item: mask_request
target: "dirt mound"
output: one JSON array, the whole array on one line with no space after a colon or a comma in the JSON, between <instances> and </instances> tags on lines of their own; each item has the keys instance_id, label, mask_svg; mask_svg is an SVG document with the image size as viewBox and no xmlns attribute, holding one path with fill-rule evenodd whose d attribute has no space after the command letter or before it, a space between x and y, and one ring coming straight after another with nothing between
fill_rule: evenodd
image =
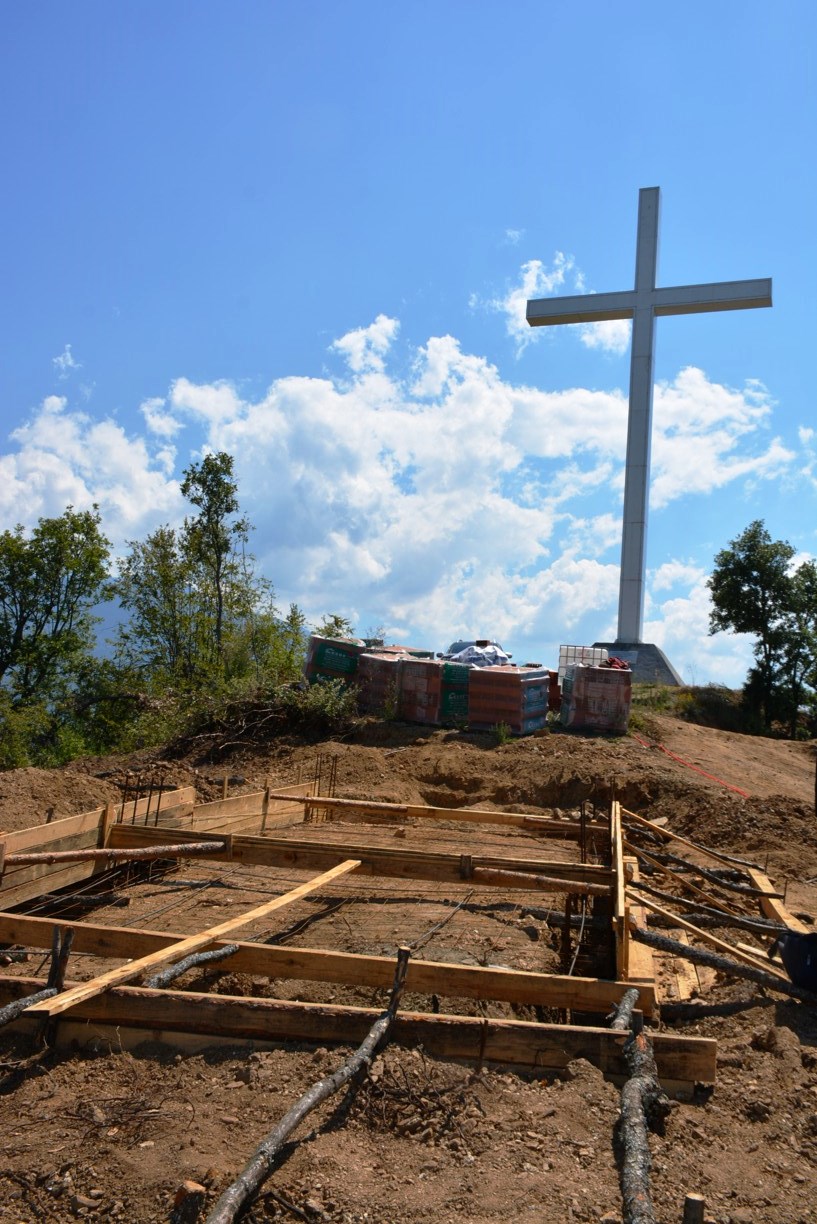
<instances>
[{"instance_id":1,"label":"dirt mound","mask_svg":"<svg viewBox=\"0 0 817 1224\"><path fill-rule=\"evenodd\" d=\"M0 827L8 830L40 822L50 806L59 817L119 798L126 775L163 777L165 785L195 785L200 799L216 798L227 774L230 794L335 772L336 793L351 798L544 812L608 805L610 797L696 840L756 859L789 894L789 905L814 914L817 905L817 823L814 810L814 747L714 731L655 714L647 736L606 739L556 731L502 744L494 736L367 721L345 739L314 745L289 740L213 763L204 750L164 764L160 750L79 762L64 770L20 770L0 775ZM428 1059L422 1050L387 1048L351 1109L329 1102L301 1133L303 1139L270 1180L247 1221L304 1219L339 1224L418 1224L432 1218L451 1224L620 1221L621 1205L614 1134L619 1092L581 1058L559 1079L514 1075ZM107 1039L85 1034L75 1053L55 1055L46 1074L13 1069L21 1050L6 1036L0 1086L5 1156L0 1175L0 1217L16 1221L94 1219L148 1224L168 1221L175 1189L186 1177L206 1186L211 1203L257 1143L307 1085L336 1068L345 1051L290 1047L257 1052L225 1047L188 1055L151 1042L129 1055ZM674 1105L662 1134L650 1135L657 1218L680 1220L686 1190L705 1194L709 1219L720 1224L789 1224L817 1220L817 1018L811 1008L773 1000L750 984L715 981L691 1018L663 1018L663 1029L718 1038L719 1076L714 1092ZM437 934L434 956L462 964L502 962L529 969L556 964L546 922L497 912L464 911ZM128 907L98 918L113 924L200 930L222 906L257 904L258 894L243 894L236 876L196 897L193 865L174 876L156 877ZM405 900L397 884L379 907L349 903L315 911L315 928L293 927L292 943L387 955L405 934L405 917L393 917ZM213 972L212 989L275 998L300 997L309 1002L375 1002L374 991ZM442 899L416 919L424 931L440 916Z\"/></svg>"}]
</instances>

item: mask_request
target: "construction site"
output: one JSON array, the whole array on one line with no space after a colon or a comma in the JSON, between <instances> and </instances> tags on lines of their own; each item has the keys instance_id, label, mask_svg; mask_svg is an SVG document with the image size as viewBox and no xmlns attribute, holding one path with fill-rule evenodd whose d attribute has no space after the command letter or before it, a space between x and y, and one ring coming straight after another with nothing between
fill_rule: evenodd
<instances>
[{"instance_id":1,"label":"construction site","mask_svg":"<svg viewBox=\"0 0 817 1224\"><path fill-rule=\"evenodd\" d=\"M14 770L0 776L3 871L0 887L0 1008L18 1005L3 1029L0 1219L174 1221L232 1219L356 1222L640 1220L628 1169L626 1084L654 1074L644 1174L658 1221L790 1222L816 1220L817 1028L812 1000L767 953L781 931L810 932L817 903L817 833L813 746L739 736L655 714L636 735L604 735L547 724L520 739L369 715L345 738L318 744L286 740L223 755L210 744L174 760L157 751L78 763L66 770ZM295 1101L340 1068L387 1009L389 1027L368 1070L313 1110L282 1146L260 1188L236 1215L218 1214L221 1196ZM654 1069L632 1066L639 1033L645 1035Z\"/></svg>"}]
</instances>

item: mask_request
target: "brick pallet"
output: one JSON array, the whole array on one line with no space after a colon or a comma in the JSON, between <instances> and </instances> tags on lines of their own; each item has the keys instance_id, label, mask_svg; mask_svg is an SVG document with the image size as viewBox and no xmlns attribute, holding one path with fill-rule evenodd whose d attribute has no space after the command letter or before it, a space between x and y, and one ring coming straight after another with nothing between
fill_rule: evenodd
<instances>
[{"instance_id":1,"label":"brick pallet","mask_svg":"<svg viewBox=\"0 0 817 1224\"><path fill-rule=\"evenodd\" d=\"M564 726L578 729L583 728L614 732L626 733L630 713L632 678L632 672L610 668L576 665L567 668L562 687L561 721Z\"/></svg>"}]
</instances>

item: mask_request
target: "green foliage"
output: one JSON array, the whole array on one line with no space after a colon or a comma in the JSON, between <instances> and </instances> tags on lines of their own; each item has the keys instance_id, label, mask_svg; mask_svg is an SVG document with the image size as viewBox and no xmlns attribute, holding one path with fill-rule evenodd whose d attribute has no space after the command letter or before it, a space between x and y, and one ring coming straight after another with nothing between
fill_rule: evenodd
<instances>
[{"instance_id":1,"label":"green foliage","mask_svg":"<svg viewBox=\"0 0 817 1224\"><path fill-rule=\"evenodd\" d=\"M495 738L496 744L500 746L510 741L512 737L511 727L506 722L499 722L493 728L493 733Z\"/></svg>"},{"instance_id":2,"label":"green foliage","mask_svg":"<svg viewBox=\"0 0 817 1224\"><path fill-rule=\"evenodd\" d=\"M787 541L773 541L763 522L757 520L715 557L715 568L708 582L712 598L710 633L722 631L752 635L756 639L753 649L756 662L750 670L744 690L745 720L748 728L769 732L783 724L793 738L797 733L802 708L809 703L814 704L814 690L817 685L817 569L811 560L793 569L794 549Z\"/></svg>"},{"instance_id":3,"label":"green foliage","mask_svg":"<svg viewBox=\"0 0 817 1224\"><path fill-rule=\"evenodd\" d=\"M290 687L279 691L281 702L289 717L290 729L316 735L338 734L352 728L357 721L357 690L355 686L346 685L342 680L318 681L305 688Z\"/></svg>"},{"instance_id":4,"label":"green foliage","mask_svg":"<svg viewBox=\"0 0 817 1224\"><path fill-rule=\"evenodd\" d=\"M48 702L61 677L92 651L94 619L90 610L104 596L109 543L100 530L100 517L95 506L93 511L76 512L70 506L57 518L41 518L28 539L20 526L0 534L0 686L10 696L14 707L33 702Z\"/></svg>"},{"instance_id":5,"label":"green foliage","mask_svg":"<svg viewBox=\"0 0 817 1224\"><path fill-rule=\"evenodd\" d=\"M116 591L129 619L119 628L116 659L125 670L136 672L152 693L182 692L228 692L233 684L275 685L296 679L300 675L307 634L306 618L294 603L284 618L277 613L272 585L254 572L254 559L244 549L251 526L239 512L232 457L221 452L186 470L182 490L199 512L179 532L165 525L141 541L134 541L120 565Z\"/></svg>"},{"instance_id":6,"label":"green foliage","mask_svg":"<svg viewBox=\"0 0 817 1224\"><path fill-rule=\"evenodd\" d=\"M220 451L186 468L181 488L193 511L179 530L164 524L141 540L131 541L112 581L106 573L109 545L100 530L99 511L76 513L70 506L61 517L41 520L28 539L21 528L0 534L0 769L30 764L57 765L82 754L127 751L197 733L212 734L224 744L291 731L306 735L335 734L354 724L357 692L341 684L321 684L302 691L300 682L309 629L304 615L295 603L282 615L276 607L273 586L257 573L246 547L251 526L240 510L232 456ZM113 658L96 656L94 604L117 596L124 617L115 637ZM327 615L317 632L334 638L351 636L354 628L344 616Z\"/></svg>"},{"instance_id":7,"label":"green foliage","mask_svg":"<svg viewBox=\"0 0 817 1224\"><path fill-rule=\"evenodd\" d=\"M197 564L209 582L209 592L213 601L213 630L215 651L219 655L223 646L225 604L241 595L242 586L237 559L237 547L246 543L250 530L248 520L238 516L237 486L233 477L233 457L220 451L185 469L181 492L199 511L198 515L185 520L183 551L193 564Z\"/></svg>"},{"instance_id":8,"label":"green foliage","mask_svg":"<svg viewBox=\"0 0 817 1224\"><path fill-rule=\"evenodd\" d=\"M354 637L354 626L347 618L337 614L326 615L314 631L318 636L337 639Z\"/></svg>"},{"instance_id":9,"label":"green foliage","mask_svg":"<svg viewBox=\"0 0 817 1224\"><path fill-rule=\"evenodd\" d=\"M0 769L8 769L24 767L32 764L32 746L41 737L47 734L51 724L51 718L45 704L32 702L16 707L7 691L0 690Z\"/></svg>"}]
</instances>

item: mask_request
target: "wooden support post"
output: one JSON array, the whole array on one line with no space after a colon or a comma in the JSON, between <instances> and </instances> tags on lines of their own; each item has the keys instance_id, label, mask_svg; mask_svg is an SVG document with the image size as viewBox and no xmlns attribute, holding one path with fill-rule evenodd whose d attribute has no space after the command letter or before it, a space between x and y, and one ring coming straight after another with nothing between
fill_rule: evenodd
<instances>
[{"instance_id":1,"label":"wooden support post","mask_svg":"<svg viewBox=\"0 0 817 1224\"><path fill-rule=\"evenodd\" d=\"M100 848L107 847L111 828L116 821L116 810L112 802L108 802L105 807L99 825L99 832L98 845Z\"/></svg>"},{"instance_id":2,"label":"wooden support post","mask_svg":"<svg viewBox=\"0 0 817 1224\"><path fill-rule=\"evenodd\" d=\"M262 834L265 832L269 811L270 795L270 789L268 783L264 789L262 802L261 815L262 816L260 830Z\"/></svg>"},{"instance_id":3,"label":"wooden support post","mask_svg":"<svg viewBox=\"0 0 817 1224\"><path fill-rule=\"evenodd\" d=\"M616 958L616 976L622 980L627 979L627 948L628 932L626 926L626 897L622 839L621 810L619 802L614 800L611 806L610 826L611 830L611 855L614 874L614 901L613 922Z\"/></svg>"}]
</instances>

